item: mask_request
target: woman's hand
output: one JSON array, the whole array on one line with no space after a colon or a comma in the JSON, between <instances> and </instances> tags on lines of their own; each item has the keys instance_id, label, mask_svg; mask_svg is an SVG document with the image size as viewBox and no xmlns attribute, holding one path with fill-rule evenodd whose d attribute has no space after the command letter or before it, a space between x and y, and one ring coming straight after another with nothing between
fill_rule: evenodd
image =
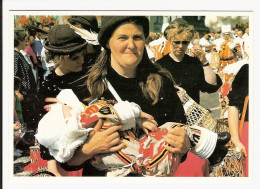
<instances>
[{"instance_id":1,"label":"woman's hand","mask_svg":"<svg viewBox=\"0 0 260 189\"><path fill-rule=\"evenodd\" d=\"M205 54L206 56L206 54L200 47L199 45L194 45L193 48L194 49L193 53L195 54L202 64L205 64L207 61Z\"/></svg>"},{"instance_id":2,"label":"woman's hand","mask_svg":"<svg viewBox=\"0 0 260 189\"><path fill-rule=\"evenodd\" d=\"M176 127L172 129L169 129L168 134L164 137L165 141L171 146L165 145L165 149L172 153L184 154L188 152L190 148L190 141L188 136L186 132L183 128L177 127Z\"/></svg>"},{"instance_id":3,"label":"woman's hand","mask_svg":"<svg viewBox=\"0 0 260 189\"><path fill-rule=\"evenodd\" d=\"M148 130L152 131L153 132L157 131L157 128L158 124L154 119L154 117L149 114L145 113L146 112L141 111L141 113L139 117L141 118L141 126L143 130L146 134L147 136L148 134Z\"/></svg>"},{"instance_id":4,"label":"woman's hand","mask_svg":"<svg viewBox=\"0 0 260 189\"><path fill-rule=\"evenodd\" d=\"M235 147L239 148L246 157L247 155L246 149L245 146L240 142L242 141L237 141L231 138L232 143L236 146Z\"/></svg>"},{"instance_id":5,"label":"woman's hand","mask_svg":"<svg viewBox=\"0 0 260 189\"><path fill-rule=\"evenodd\" d=\"M97 154L115 152L120 150L125 147L125 144L120 142L120 137L118 131L118 130L122 128L122 125L113 126L106 130L102 131L100 130L103 124L102 120L100 119L97 123L93 130L91 132L86 142L83 146L82 148L82 152L87 155L92 157L92 156Z\"/></svg>"},{"instance_id":6,"label":"woman's hand","mask_svg":"<svg viewBox=\"0 0 260 189\"><path fill-rule=\"evenodd\" d=\"M14 131L18 131L21 127L21 123L20 122L16 122L13 126L14 127Z\"/></svg>"},{"instance_id":7,"label":"woman's hand","mask_svg":"<svg viewBox=\"0 0 260 189\"><path fill-rule=\"evenodd\" d=\"M122 128L122 125L113 126L106 130L102 131L100 130L103 124L101 118L97 123L94 128L89 135L87 140L81 147L76 150L73 157L67 163L68 165L73 166L78 166L85 162L86 160L90 159L95 155L103 153L107 153L114 152L118 151L125 147L126 147L125 143L120 143L120 137L118 131L118 130Z\"/></svg>"}]
</instances>

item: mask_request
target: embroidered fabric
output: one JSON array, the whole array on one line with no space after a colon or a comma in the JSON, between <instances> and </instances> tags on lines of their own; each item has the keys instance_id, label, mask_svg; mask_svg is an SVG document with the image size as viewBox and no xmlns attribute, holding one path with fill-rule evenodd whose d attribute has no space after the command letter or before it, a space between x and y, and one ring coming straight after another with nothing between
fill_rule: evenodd
<instances>
[{"instance_id":1,"label":"embroidered fabric","mask_svg":"<svg viewBox=\"0 0 260 189\"><path fill-rule=\"evenodd\" d=\"M57 99L71 107L73 109L70 111L71 117L69 118L64 118L62 104L58 104L52 105L51 109L41 120L38 125L38 132L35 136L40 143L49 149L51 155L58 161L62 163L67 161L72 158L76 148L83 144L86 140L90 131L94 128L83 128L81 122L81 114L84 110L84 107L78 99L71 89L64 89L58 94ZM121 101L114 106L119 118L124 126L122 131L130 129L136 127L136 122L135 117L139 117L141 109L137 104L126 101ZM96 115L93 114L92 117ZM113 119L113 117L110 118Z\"/></svg>"},{"instance_id":2,"label":"embroidered fabric","mask_svg":"<svg viewBox=\"0 0 260 189\"><path fill-rule=\"evenodd\" d=\"M144 135L140 140L136 139L134 134L129 129L121 132L122 138L122 142L126 143L127 147L115 153L100 154L93 157L90 164L101 170L107 170L107 176L125 176L131 172L137 173L139 168L143 168L142 174L146 176L164 176L174 174L179 164L179 157L168 152L164 147L165 143L164 138L170 128L178 127L182 127L186 130L193 145L195 153L203 158L208 158L212 153L216 144L216 134L208 130L195 125L191 126L178 123L169 122L159 127L158 131L154 132L150 132L148 136ZM84 143L87 138L88 134L92 129L89 125L87 120L95 116L104 118L104 125L102 129L108 128L115 123L120 124L121 118L117 113L121 114L123 118L132 119L139 115L141 110L139 106L125 101L120 101L117 110L110 104L103 100L94 102L85 109L71 90L67 89L61 91L57 98L62 102L72 107L70 112L72 116L68 119L64 119L63 112L61 104L57 104L52 107L50 112L47 113L40 122L37 136L36 137L40 143L48 148L56 160L60 162L66 162L72 157L77 147ZM81 116L86 113L85 120ZM186 108L186 112L190 108ZM123 115L125 113L130 115ZM130 125L134 123L132 121ZM87 126L85 129L85 123ZM98 120L93 119L92 121Z\"/></svg>"}]
</instances>

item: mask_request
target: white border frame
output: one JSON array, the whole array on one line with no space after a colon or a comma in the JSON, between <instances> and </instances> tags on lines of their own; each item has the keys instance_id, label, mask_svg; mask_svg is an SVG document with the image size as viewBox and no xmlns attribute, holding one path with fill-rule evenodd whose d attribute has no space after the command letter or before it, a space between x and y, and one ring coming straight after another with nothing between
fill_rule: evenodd
<instances>
[{"instance_id":1,"label":"white border frame","mask_svg":"<svg viewBox=\"0 0 260 189\"><path fill-rule=\"evenodd\" d=\"M111 187L120 186L125 188L142 187L151 187L155 188L162 187L182 187L186 188L187 182L189 187L202 188L230 188L234 187L239 188L252 188L256 186L260 186L260 181L256 178L260 167L257 155L257 141L260 138L255 134L259 133L259 127L254 125L254 132L251 131L252 141L255 145L251 145L250 152L250 178L201 178L203 177L195 178L143 178L93 178L89 177L69 178L48 178L48 184L46 178L30 178L24 177L14 178L12 168L10 171L10 164L12 164L12 156L10 156L10 148L7 141L13 140L8 137L8 118L12 117L12 109L9 103L10 101L9 92L8 88L13 85L9 78L13 75L12 68L13 67L10 61L11 54L13 54L13 48L9 40L13 30L13 27L9 27L9 22L12 18L11 10L42 10L46 15L46 10L64 10L77 11L79 6L82 10L153 10L154 15L161 15L166 14L166 11L172 9L174 14L183 15L183 11L194 16L204 12L210 15L214 9L218 12L235 10L234 14L240 14L242 6L244 11L254 11L249 14L254 16L255 20L250 20L250 28L253 25L253 29L250 29L250 33L255 41L259 42L259 37L252 34L256 31L259 15L255 1L247 0L246 2L238 0L234 1L220 0L213 2L199 0L195 1L186 0L182 2L158 1L141 2L136 0L124 2L116 0L104 1L95 0L94 2L83 0L72 0L72 2L57 0L56 1L50 0L41 1L31 0L3 0L3 90L3 149L3 168L2 166L4 188L12 188L16 187L21 188L45 188L49 186L52 188L59 186L63 188L71 188L80 183L79 187L90 187L101 188L109 186ZM254 84L259 87L258 82L255 78L258 77L257 74L250 74L250 89L252 89ZM259 102L255 97L250 103L250 112L258 112L256 108ZM255 62L258 55L256 51L258 44L254 42L254 55L250 62ZM147 15L145 11L131 12L132 13ZM254 121L250 121L250 126L254 124L258 116L254 116ZM255 63L254 70L259 70L259 63ZM259 92L250 90L250 98L253 93ZM127 4L127 7L122 8L122 4ZM252 120L253 114L250 114L250 120ZM68 15L67 11L64 11L64 15ZM251 65L251 73L253 70L253 66ZM103 15L112 13L105 12ZM215 3L214 7L210 7Z\"/></svg>"}]
</instances>

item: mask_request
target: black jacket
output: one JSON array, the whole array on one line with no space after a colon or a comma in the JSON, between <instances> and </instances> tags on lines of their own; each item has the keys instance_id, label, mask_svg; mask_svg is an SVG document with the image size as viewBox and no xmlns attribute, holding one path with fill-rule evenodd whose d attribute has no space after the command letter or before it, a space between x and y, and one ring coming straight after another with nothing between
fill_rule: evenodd
<instances>
[{"instance_id":1,"label":"black jacket","mask_svg":"<svg viewBox=\"0 0 260 189\"><path fill-rule=\"evenodd\" d=\"M216 74L217 80L217 85L212 85L206 82L205 79L203 68L199 59L185 54L183 59L181 62L177 62L171 58L169 54L168 54L155 62L158 64L169 71L172 75L176 83L186 90L187 94L194 100L198 103L200 102L200 91L202 92L206 92L211 93L216 92L222 84L221 78L217 75Z\"/></svg>"},{"instance_id":2,"label":"black jacket","mask_svg":"<svg viewBox=\"0 0 260 189\"><path fill-rule=\"evenodd\" d=\"M236 76L232 84L232 89L229 93L228 95L229 101L229 106L236 106L241 114L242 114L245 98L249 93L249 66L250 65L246 64L242 66ZM248 105L245 119L245 121L248 121L248 111L249 107Z\"/></svg>"}]
</instances>

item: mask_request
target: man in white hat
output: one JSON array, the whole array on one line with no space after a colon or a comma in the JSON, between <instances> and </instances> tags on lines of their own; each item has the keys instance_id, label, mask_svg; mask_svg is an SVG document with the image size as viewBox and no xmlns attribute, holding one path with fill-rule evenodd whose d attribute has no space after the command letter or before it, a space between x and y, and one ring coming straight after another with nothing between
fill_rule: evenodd
<instances>
[{"instance_id":1,"label":"man in white hat","mask_svg":"<svg viewBox=\"0 0 260 189\"><path fill-rule=\"evenodd\" d=\"M222 50L225 45L228 45L229 47L229 49L233 50L235 46L235 44L234 44L232 39L230 38L231 30L231 25L229 24L225 25L222 25L222 35L223 37L216 40L215 39L216 49L219 53Z\"/></svg>"},{"instance_id":2,"label":"man in white hat","mask_svg":"<svg viewBox=\"0 0 260 189\"><path fill-rule=\"evenodd\" d=\"M237 62L237 58L236 55L233 50L236 46L235 42L230 38L231 30L231 26L232 25L228 24L226 25L222 25L222 33L223 37L216 40L215 42L216 46L216 50L219 52L220 62L220 66L218 70L218 73L222 80L223 84L220 88L219 91L219 97L221 113L220 117L222 118L226 118L227 116L227 109L229 101L228 97L227 96L228 92L231 90L231 86L234 76L234 74L230 75L223 72L224 68L233 63Z\"/></svg>"}]
</instances>

